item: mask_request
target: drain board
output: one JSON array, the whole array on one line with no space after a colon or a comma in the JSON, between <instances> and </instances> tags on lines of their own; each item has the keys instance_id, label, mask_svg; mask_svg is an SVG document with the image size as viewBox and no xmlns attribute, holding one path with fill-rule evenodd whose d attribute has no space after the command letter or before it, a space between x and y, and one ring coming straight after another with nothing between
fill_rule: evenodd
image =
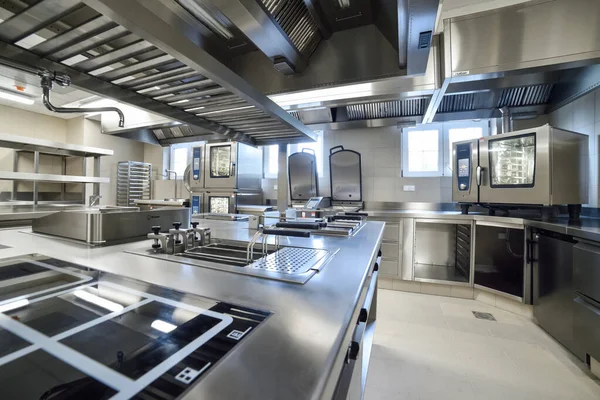
<instances>
[{"instance_id":1,"label":"drain board","mask_svg":"<svg viewBox=\"0 0 600 400\"><path fill-rule=\"evenodd\" d=\"M268 255L249 265L250 268L258 269L285 274L300 274L305 273L316 267L328 254L328 250L320 250L304 248L289 247L285 247L272 254Z\"/></svg>"}]
</instances>

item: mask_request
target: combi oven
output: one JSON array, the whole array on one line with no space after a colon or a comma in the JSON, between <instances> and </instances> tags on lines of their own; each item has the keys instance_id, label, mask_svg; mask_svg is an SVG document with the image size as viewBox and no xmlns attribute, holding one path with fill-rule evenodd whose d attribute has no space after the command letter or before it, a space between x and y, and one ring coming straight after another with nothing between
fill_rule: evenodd
<instances>
[{"instance_id":1,"label":"combi oven","mask_svg":"<svg viewBox=\"0 0 600 400\"><path fill-rule=\"evenodd\" d=\"M541 127L455 143L453 147L453 201L461 203L464 214L471 204L547 206L568 204L575 215L582 204L588 203L588 139L586 135L554 128L547 124Z\"/></svg>"}]
</instances>

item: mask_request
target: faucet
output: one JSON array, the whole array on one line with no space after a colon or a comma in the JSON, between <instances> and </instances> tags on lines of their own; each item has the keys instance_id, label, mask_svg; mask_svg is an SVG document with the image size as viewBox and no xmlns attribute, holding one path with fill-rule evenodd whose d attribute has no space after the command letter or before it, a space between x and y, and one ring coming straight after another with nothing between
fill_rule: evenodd
<instances>
[{"instance_id":1,"label":"faucet","mask_svg":"<svg viewBox=\"0 0 600 400\"><path fill-rule=\"evenodd\" d=\"M99 201L102 197L102 196L98 194L94 194L89 197L90 207L94 207Z\"/></svg>"},{"instance_id":2,"label":"faucet","mask_svg":"<svg viewBox=\"0 0 600 400\"><path fill-rule=\"evenodd\" d=\"M177 199L178 197L177 176L177 172L174 170L165 169L165 172L166 174L169 178L170 180L170 175L172 172L175 176L175 194L174 199Z\"/></svg>"}]
</instances>

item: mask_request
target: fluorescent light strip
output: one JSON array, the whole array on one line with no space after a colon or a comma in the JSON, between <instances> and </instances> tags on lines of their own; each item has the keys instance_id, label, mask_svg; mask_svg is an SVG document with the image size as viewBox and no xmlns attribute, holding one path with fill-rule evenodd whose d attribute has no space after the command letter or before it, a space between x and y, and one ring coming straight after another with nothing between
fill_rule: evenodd
<instances>
[{"instance_id":1,"label":"fluorescent light strip","mask_svg":"<svg viewBox=\"0 0 600 400\"><path fill-rule=\"evenodd\" d=\"M204 113L196 114L200 116L213 114L222 113L238 110L248 109L250 108L254 108L254 106L242 106L244 107L240 107L222 110L214 111Z\"/></svg>"},{"instance_id":2,"label":"fluorescent light strip","mask_svg":"<svg viewBox=\"0 0 600 400\"><path fill-rule=\"evenodd\" d=\"M16 93L0 90L0 98L11 101L17 102L23 104L29 105L33 105L34 103L34 99L28 96Z\"/></svg>"},{"instance_id":3,"label":"fluorescent light strip","mask_svg":"<svg viewBox=\"0 0 600 400\"><path fill-rule=\"evenodd\" d=\"M152 322L151 327L155 329L165 333L169 333L177 328L177 326L161 320L156 320Z\"/></svg>"},{"instance_id":4,"label":"fluorescent light strip","mask_svg":"<svg viewBox=\"0 0 600 400\"><path fill-rule=\"evenodd\" d=\"M75 296L83 300L113 312L121 311L124 307L121 305L111 301L107 300L95 295L85 291L81 290L74 291Z\"/></svg>"},{"instance_id":5,"label":"fluorescent light strip","mask_svg":"<svg viewBox=\"0 0 600 400\"><path fill-rule=\"evenodd\" d=\"M24 307L30 304L28 299L21 299L23 300L19 300L9 303L0 306L0 313L4 313L13 310Z\"/></svg>"},{"instance_id":6,"label":"fluorescent light strip","mask_svg":"<svg viewBox=\"0 0 600 400\"><path fill-rule=\"evenodd\" d=\"M184 110L187 112L198 110L204 109L206 107L202 106L198 106L200 107L196 107L187 109Z\"/></svg>"}]
</instances>

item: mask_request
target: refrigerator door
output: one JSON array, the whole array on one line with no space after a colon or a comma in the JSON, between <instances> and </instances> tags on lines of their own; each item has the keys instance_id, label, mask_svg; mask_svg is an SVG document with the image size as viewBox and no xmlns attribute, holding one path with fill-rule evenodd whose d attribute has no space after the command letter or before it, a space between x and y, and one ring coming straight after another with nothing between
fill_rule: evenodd
<instances>
[{"instance_id":1,"label":"refrigerator door","mask_svg":"<svg viewBox=\"0 0 600 400\"><path fill-rule=\"evenodd\" d=\"M206 145L206 155L204 177L205 175L205 186L207 189L216 188L222 188L235 189L237 181L237 143L219 143Z\"/></svg>"},{"instance_id":2,"label":"refrigerator door","mask_svg":"<svg viewBox=\"0 0 600 400\"><path fill-rule=\"evenodd\" d=\"M452 198L454 202L467 203L475 203L479 201L478 170L480 172L478 159L479 139L472 140L454 143L453 150L453 196Z\"/></svg>"},{"instance_id":3,"label":"refrigerator door","mask_svg":"<svg viewBox=\"0 0 600 400\"><path fill-rule=\"evenodd\" d=\"M483 170L480 191L480 202L491 204L505 203L510 204L521 204L546 205L550 204L550 165L549 130L547 126L533 130L520 131L486 138L480 143L479 150L480 154L479 165Z\"/></svg>"}]
</instances>

